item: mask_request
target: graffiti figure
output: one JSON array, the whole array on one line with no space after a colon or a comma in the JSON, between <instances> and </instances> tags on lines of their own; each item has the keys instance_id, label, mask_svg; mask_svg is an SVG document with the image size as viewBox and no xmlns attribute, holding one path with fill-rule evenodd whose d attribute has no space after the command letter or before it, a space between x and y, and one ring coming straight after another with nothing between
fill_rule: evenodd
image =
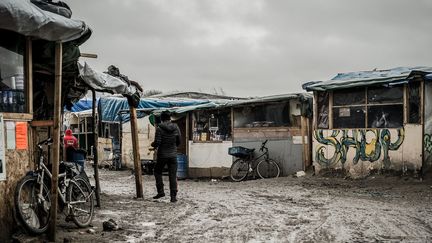
<instances>
[{"instance_id":1,"label":"graffiti figure","mask_svg":"<svg viewBox=\"0 0 432 243\"><path fill-rule=\"evenodd\" d=\"M354 165L357 164L359 160L373 162L379 160L382 154L385 169L390 167L390 159L388 151L399 149L404 140L404 128L400 128L396 130L398 134L396 141L392 142L391 139L391 132L387 129L355 129L351 130L351 137L348 130L333 130L331 135L327 137L324 137L323 130L316 130L313 135L319 144L322 144L317 147L315 157L317 162L324 166L330 167L335 165L340 162L343 167L347 159L347 154L350 148L355 148L355 155L352 161ZM333 147L334 151L332 158L326 158L325 153L327 150L327 146ZM372 138L369 143L366 138L368 134L372 134ZM340 138L337 136L342 132Z\"/></svg>"},{"instance_id":2,"label":"graffiti figure","mask_svg":"<svg viewBox=\"0 0 432 243\"><path fill-rule=\"evenodd\" d=\"M428 153L432 153L432 138L431 134L425 134L424 137L424 145L425 151L430 152Z\"/></svg>"}]
</instances>

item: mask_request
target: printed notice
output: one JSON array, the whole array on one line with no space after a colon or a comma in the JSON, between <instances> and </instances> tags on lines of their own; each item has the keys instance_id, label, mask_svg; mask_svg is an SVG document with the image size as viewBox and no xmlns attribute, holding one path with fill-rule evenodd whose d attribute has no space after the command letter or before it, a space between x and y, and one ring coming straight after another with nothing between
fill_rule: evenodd
<instances>
[{"instance_id":1,"label":"printed notice","mask_svg":"<svg viewBox=\"0 0 432 243\"><path fill-rule=\"evenodd\" d=\"M15 123L11 121L7 121L5 122L6 126L6 149L10 149L12 150L16 149L15 128Z\"/></svg>"},{"instance_id":2,"label":"printed notice","mask_svg":"<svg viewBox=\"0 0 432 243\"><path fill-rule=\"evenodd\" d=\"M16 149L27 149L28 147L28 135L27 131L28 131L26 122L16 122L16 128L15 126L16 134Z\"/></svg>"}]
</instances>

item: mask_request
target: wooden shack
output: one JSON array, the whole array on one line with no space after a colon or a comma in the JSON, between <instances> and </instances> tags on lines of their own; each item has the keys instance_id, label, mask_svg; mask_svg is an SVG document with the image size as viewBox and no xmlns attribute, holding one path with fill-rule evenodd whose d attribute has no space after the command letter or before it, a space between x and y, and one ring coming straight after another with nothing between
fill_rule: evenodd
<instances>
[{"instance_id":1,"label":"wooden shack","mask_svg":"<svg viewBox=\"0 0 432 243\"><path fill-rule=\"evenodd\" d=\"M432 68L424 67L407 68L403 67L394 69L341 73L328 81L304 83L304 89L314 92L313 147L313 163L316 172L338 170L353 177L362 177L374 172L392 171L403 174L411 172L418 174L424 173L430 169L432 164L430 137L432 130L432 103L430 97L432 97L432 86L429 78Z\"/></svg>"}]
</instances>

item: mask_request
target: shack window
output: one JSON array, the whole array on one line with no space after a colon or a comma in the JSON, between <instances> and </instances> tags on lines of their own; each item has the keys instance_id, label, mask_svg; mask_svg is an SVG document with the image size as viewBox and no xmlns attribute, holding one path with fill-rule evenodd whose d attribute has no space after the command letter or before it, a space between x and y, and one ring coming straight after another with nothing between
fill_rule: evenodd
<instances>
[{"instance_id":1,"label":"shack window","mask_svg":"<svg viewBox=\"0 0 432 243\"><path fill-rule=\"evenodd\" d=\"M193 125L192 132L191 136L193 141L224 141L231 140L231 114L230 109L225 109L223 110L209 110L197 111L192 114L193 118Z\"/></svg>"},{"instance_id":2,"label":"shack window","mask_svg":"<svg viewBox=\"0 0 432 243\"><path fill-rule=\"evenodd\" d=\"M356 106L354 107L341 107L333 108L333 115L334 119L333 124L334 128L355 128L364 127L366 110L364 106Z\"/></svg>"},{"instance_id":3,"label":"shack window","mask_svg":"<svg viewBox=\"0 0 432 243\"><path fill-rule=\"evenodd\" d=\"M363 104L365 103L365 96L364 89L358 89L337 90L333 92L333 105L336 106L354 105Z\"/></svg>"},{"instance_id":4,"label":"shack window","mask_svg":"<svg viewBox=\"0 0 432 243\"><path fill-rule=\"evenodd\" d=\"M421 122L420 115L420 82L410 82L408 86L408 115L409 115L408 119L408 123L411 123L418 124Z\"/></svg>"},{"instance_id":5,"label":"shack window","mask_svg":"<svg viewBox=\"0 0 432 243\"><path fill-rule=\"evenodd\" d=\"M26 101L24 90L24 60L25 38L12 32L0 30L0 34L2 37L0 41L0 112L25 113Z\"/></svg>"},{"instance_id":6,"label":"shack window","mask_svg":"<svg viewBox=\"0 0 432 243\"><path fill-rule=\"evenodd\" d=\"M397 86L385 87L381 86L379 87L374 87L351 89L336 91L333 94L333 128L395 128L403 126L403 86Z\"/></svg>"},{"instance_id":7,"label":"shack window","mask_svg":"<svg viewBox=\"0 0 432 243\"><path fill-rule=\"evenodd\" d=\"M368 88L368 103L371 104L375 104L396 103L403 103L403 87L401 86L398 86L394 87L372 87Z\"/></svg>"},{"instance_id":8,"label":"shack window","mask_svg":"<svg viewBox=\"0 0 432 243\"><path fill-rule=\"evenodd\" d=\"M234 108L234 127L237 128L265 127L286 127L290 126L290 107L289 102L282 102L278 103L261 105L251 105L243 107Z\"/></svg>"},{"instance_id":9,"label":"shack window","mask_svg":"<svg viewBox=\"0 0 432 243\"><path fill-rule=\"evenodd\" d=\"M371 106L368 107L368 127L373 128L395 128L403 126L403 104L399 105L393 105Z\"/></svg>"},{"instance_id":10,"label":"shack window","mask_svg":"<svg viewBox=\"0 0 432 243\"><path fill-rule=\"evenodd\" d=\"M317 95L317 113L318 111L317 118L317 127L320 128L325 129L329 128L328 120L329 110L329 93L327 92L318 92Z\"/></svg>"}]
</instances>

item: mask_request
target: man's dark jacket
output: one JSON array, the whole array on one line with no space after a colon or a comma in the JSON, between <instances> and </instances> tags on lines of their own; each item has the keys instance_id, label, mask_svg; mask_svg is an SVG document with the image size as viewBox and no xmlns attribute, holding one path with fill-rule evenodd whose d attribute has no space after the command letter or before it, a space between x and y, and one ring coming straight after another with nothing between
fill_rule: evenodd
<instances>
[{"instance_id":1,"label":"man's dark jacket","mask_svg":"<svg viewBox=\"0 0 432 243\"><path fill-rule=\"evenodd\" d=\"M157 154L158 158L177 158L177 148L180 144L181 139L181 135L179 127L174 123L167 121L168 122L163 122L156 127L155 139L151 146L158 149Z\"/></svg>"}]
</instances>

